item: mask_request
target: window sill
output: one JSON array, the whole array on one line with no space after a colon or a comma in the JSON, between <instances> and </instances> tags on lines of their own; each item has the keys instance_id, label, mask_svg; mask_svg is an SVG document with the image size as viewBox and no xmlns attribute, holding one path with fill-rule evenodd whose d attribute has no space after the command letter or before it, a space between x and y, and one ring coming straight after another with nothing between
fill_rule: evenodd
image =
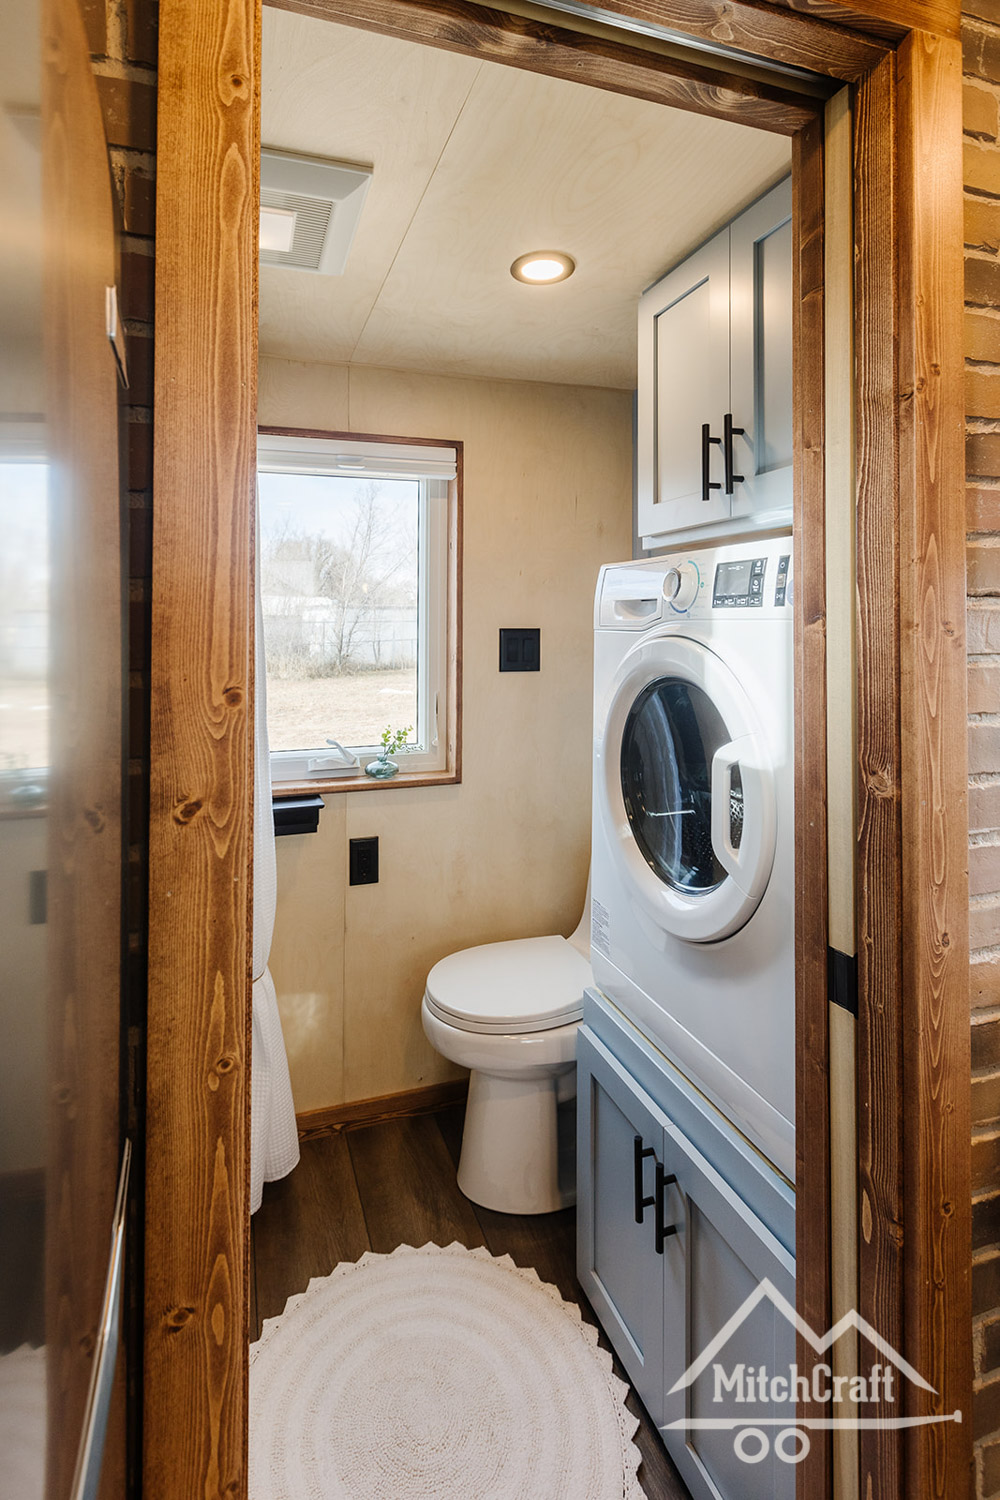
<instances>
[{"instance_id":1,"label":"window sill","mask_svg":"<svg viewBox=\"0 0 1000 1500\"><path fill-rule=\"evenodd\" d=\"M279 797L313 794L328 795L345 792L388 790L400 787L423 787L458 784L461 780L460 772L454 769L445 769L440 771L406 772L401 770L396 776L384 781L363 775L352 777L341 777L325 779L318 777L295 781L272 781L272 796Z\"/></svg>"}]
</instances>

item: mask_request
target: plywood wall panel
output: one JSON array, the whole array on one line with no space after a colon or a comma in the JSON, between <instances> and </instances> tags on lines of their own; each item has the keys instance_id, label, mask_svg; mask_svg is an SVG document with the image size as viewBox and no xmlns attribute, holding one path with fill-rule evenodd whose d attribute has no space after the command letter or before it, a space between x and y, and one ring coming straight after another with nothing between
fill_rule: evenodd
<instances>
[{"instance_id":1,"label":"plywood wall panel","mask_svg":"<svg viewBox=\"0 0 1000 1500\"><path fill-rule=\"evenodd\" d=\"M285 891L281 862L273 968L292 1064L293 1089L299 1110L411 1088L456 1076L424 1040L418 1016L426 972L437 959L464 945L573 929L582 910L589 857L593 593L600 563L628 557L631 547L631 394L590 388L454 379L364 368L345 371L264 359L261 368L260 420L413 436L461 439L465 445L464 694L463 780L458 786L332 794L317 838L285 841L312 844L323 865L322 884ZM338 1062L331 1049L322 1065L309 1051L299 1015L287 997L314 989L301 978L313 964L293 935L330 921L333 868L346 872L348 838L380 837L380 883L346 890L342 1001L330 978L331 1015L343 1004L343 1094L337 1095ZM542 669L539 674L498 674L498 630L503 624L541 627ZM333 804L346 806L343 833L334 834ZM336 1049L336 1023L324 1029L322 1046Z\"/></svg>"}]
</instances>

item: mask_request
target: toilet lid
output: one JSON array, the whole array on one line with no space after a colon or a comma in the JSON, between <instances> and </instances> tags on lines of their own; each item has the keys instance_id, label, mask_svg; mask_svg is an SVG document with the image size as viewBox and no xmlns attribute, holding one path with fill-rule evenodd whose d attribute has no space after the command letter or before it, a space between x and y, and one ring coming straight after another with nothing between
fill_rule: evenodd
<instances>
[{"instance_id":1,"label":"toilet lid","mask_svg":"<svg viewBox=\"0 0 1000 1500\"><path fill-rule=\"evenodd\" d=\"M545 1030L580 1020L584 988L594 983L589 962L564 938L556 935L481 945L449 955L434 966L427 979L426 1000L430 1009L448 1024L467 1031L513 1034Z\"/></svg>"}]
</instances>

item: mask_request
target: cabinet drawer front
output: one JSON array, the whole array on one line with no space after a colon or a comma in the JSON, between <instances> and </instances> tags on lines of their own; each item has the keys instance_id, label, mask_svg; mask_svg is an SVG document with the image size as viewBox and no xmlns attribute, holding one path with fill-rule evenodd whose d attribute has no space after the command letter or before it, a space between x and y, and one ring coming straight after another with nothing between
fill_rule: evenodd
<instances>
[{"instance_id":1,"label":"cabinet drawer front","mask_svg":"<svg viewBox=\"0 0 1000 1500\"><path fill-rule=\"evenodd\" d=\"M581 1032L578 1041L578 1276L641 1399L655 1422L663 1421L663 1260L655 1251L653 1206L642 1209L642 1223L636 1223L635 1138L640 1137L642 1149L654 1153L640 1160L641 1196L653 1197L655 1162L663 1159L663 1127L650 1102L618 1062Z\"/></svg>"}]
</instances>

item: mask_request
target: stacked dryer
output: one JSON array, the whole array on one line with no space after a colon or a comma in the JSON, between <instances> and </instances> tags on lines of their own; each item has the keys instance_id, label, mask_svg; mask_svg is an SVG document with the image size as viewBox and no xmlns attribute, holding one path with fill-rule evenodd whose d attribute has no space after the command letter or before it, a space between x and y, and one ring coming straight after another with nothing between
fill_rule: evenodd
<instances>
[{"instance_id":1,"label":"stacked dryer","mask_svg":"<svg viewBox=\"0 0 1000 1500\"><path fill-rule=\"evenodd\" d=\"M592 961L595 984L785 1177L794 1181L795 1050L793 891L793 689L791 537L747 541L602 568L596 597Z\"/></svg>"}]
</instances>

